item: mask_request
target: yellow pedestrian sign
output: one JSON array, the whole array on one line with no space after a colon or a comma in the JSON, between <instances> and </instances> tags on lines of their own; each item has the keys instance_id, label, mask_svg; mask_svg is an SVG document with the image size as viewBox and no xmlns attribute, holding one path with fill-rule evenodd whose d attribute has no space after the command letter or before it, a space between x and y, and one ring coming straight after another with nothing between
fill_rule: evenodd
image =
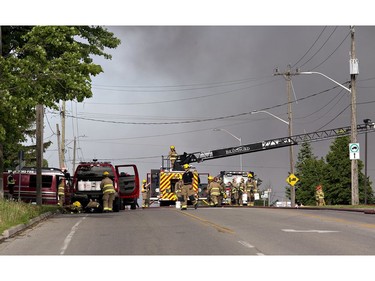
<instances>
[{"instance_id":1,"label":"yellow pedestrian sign","mask_svg":"<svg viewBox=\"0 0 375 281\"><path fill-rule=\"evenodd\" d=\"M294 174L290 174L288 178L287 177L286 181L289 185L294 186L299 180Z\"/></svg>"}]
</instances>

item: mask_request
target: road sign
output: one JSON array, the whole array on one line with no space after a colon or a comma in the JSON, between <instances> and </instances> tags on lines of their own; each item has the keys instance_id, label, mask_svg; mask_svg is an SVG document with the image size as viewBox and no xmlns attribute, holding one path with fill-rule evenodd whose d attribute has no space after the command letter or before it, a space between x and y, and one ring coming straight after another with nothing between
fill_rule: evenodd
<instances>
[{"instance_id":1,"label":"road sign","mask_svg":"<svg viewBox=\"0 0 375 281\"><path fill-rule=\"evenodd\" d=\"M350 143L349 146L349 150L350 158L351 160L355 160L360 159L360 144L358 143Z\"/></svg>"},{"instance_id":2,"label":"road sign","mask_svg":"<svg viewBox=\"0 0 375 281\"><path fill-rule=\"evenodd\" d=\"M288 178L287 177L286 182L292 186L294 186L299 180L294 174L290 174Z\"/></svg>"}]
</instances>

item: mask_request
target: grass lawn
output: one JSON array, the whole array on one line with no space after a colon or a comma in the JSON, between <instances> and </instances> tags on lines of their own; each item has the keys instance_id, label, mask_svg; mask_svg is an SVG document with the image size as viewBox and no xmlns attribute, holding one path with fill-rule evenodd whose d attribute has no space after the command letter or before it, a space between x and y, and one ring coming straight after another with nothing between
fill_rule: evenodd
<instances>
[{"instance_id":1,"label":"grass lawn","mask_svg":"<svg viewBox=\"0 0 375 281\"><path fill-rule=\"evenodd\" d=\"M19 224L27 223L31 219L35 218L42 214L50 211L53 212L57 210L59 206L46 206L48 205L36 206L38 205L27 203L14 201L0 200L0 236L3 232L3 231Z\"/></svg>"}]
</instances>

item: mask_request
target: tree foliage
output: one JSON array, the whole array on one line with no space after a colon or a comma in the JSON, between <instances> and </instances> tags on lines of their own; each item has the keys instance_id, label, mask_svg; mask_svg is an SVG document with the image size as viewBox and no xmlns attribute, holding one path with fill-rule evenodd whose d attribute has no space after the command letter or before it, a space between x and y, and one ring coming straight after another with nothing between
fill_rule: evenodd
<instances>
[{"instance_id":1,"label":"tree foliage","mask_svg":"<svg viewBox=\"0 0 375 281\"><path fill-rule=\"evenodd\" d=\"M299 152L296 167L296 176L300 179L296 186L296 201L306 205L315 205L315 189L317 185L322 185L325 196L326 203L332 205L347 205L351 204L351 161L349 158L349 149L350 137L346 136L336 138L332 143L329 151L325 158L318 160L313 153L310 144L306 142L303 143ZM358 160L359 197L362 204L364 201L364 180L365 178L362 172L363 166L363 162ZM367 203L374 203L374 197L371 185L373 184L370 181L367 185Z\"/></svg>"},{"instance_id":2,"label":"tree foliage","mask_svg":"<svg viewBox=\"0 0 375 281\"><path fill-rule=\"evenodd\" d=\"M300 179L296 186L296 202L305 205L315 205L315 190L318 185L324 184L323 176L325 171L325 163L323 159L318 160L316 156L314 156L311 146L308 142L303 142L301 148L298 154L296 165L296 176Z\"/></svg>"},{"instance_id":3,"label":"tree foliage","mask_svg":"<svg viewBox=\"0 0 375 281\"><path fill-rule=\"evenodd\" d=\"M98 26L7 26L0 29L1 34L0 81L0 172L2 172L4 162L2 158L3 152L5 159L12 158L16 147L25 140L35 120L35 108L36 104L42 104L46 107L55 108L60 100L76 100L80 102L92 96L91 85L91 77L99 74L104 71L101 66L94 63L95 56L101 56L107 59L111 59L111 55L105 52L105 48L116 48L121 41L105 28Z\"/></svg>"}]
</instances>

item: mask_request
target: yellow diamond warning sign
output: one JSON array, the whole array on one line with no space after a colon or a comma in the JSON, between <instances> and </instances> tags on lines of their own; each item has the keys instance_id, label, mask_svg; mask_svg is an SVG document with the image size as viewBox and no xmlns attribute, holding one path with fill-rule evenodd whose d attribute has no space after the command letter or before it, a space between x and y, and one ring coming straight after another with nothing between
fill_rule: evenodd
<instances>
[{"instance_id":1,"label":"yellow diamond warning sign","mask_svg":"<svg viewBox=\"0 0 375 281\"><path fill-rule=\"evenodd\" d=\"M287 177L286 181L289 185L294 186L299 180L294 174L290 174L288 178Z\"/></svg>"}]
</instances>

